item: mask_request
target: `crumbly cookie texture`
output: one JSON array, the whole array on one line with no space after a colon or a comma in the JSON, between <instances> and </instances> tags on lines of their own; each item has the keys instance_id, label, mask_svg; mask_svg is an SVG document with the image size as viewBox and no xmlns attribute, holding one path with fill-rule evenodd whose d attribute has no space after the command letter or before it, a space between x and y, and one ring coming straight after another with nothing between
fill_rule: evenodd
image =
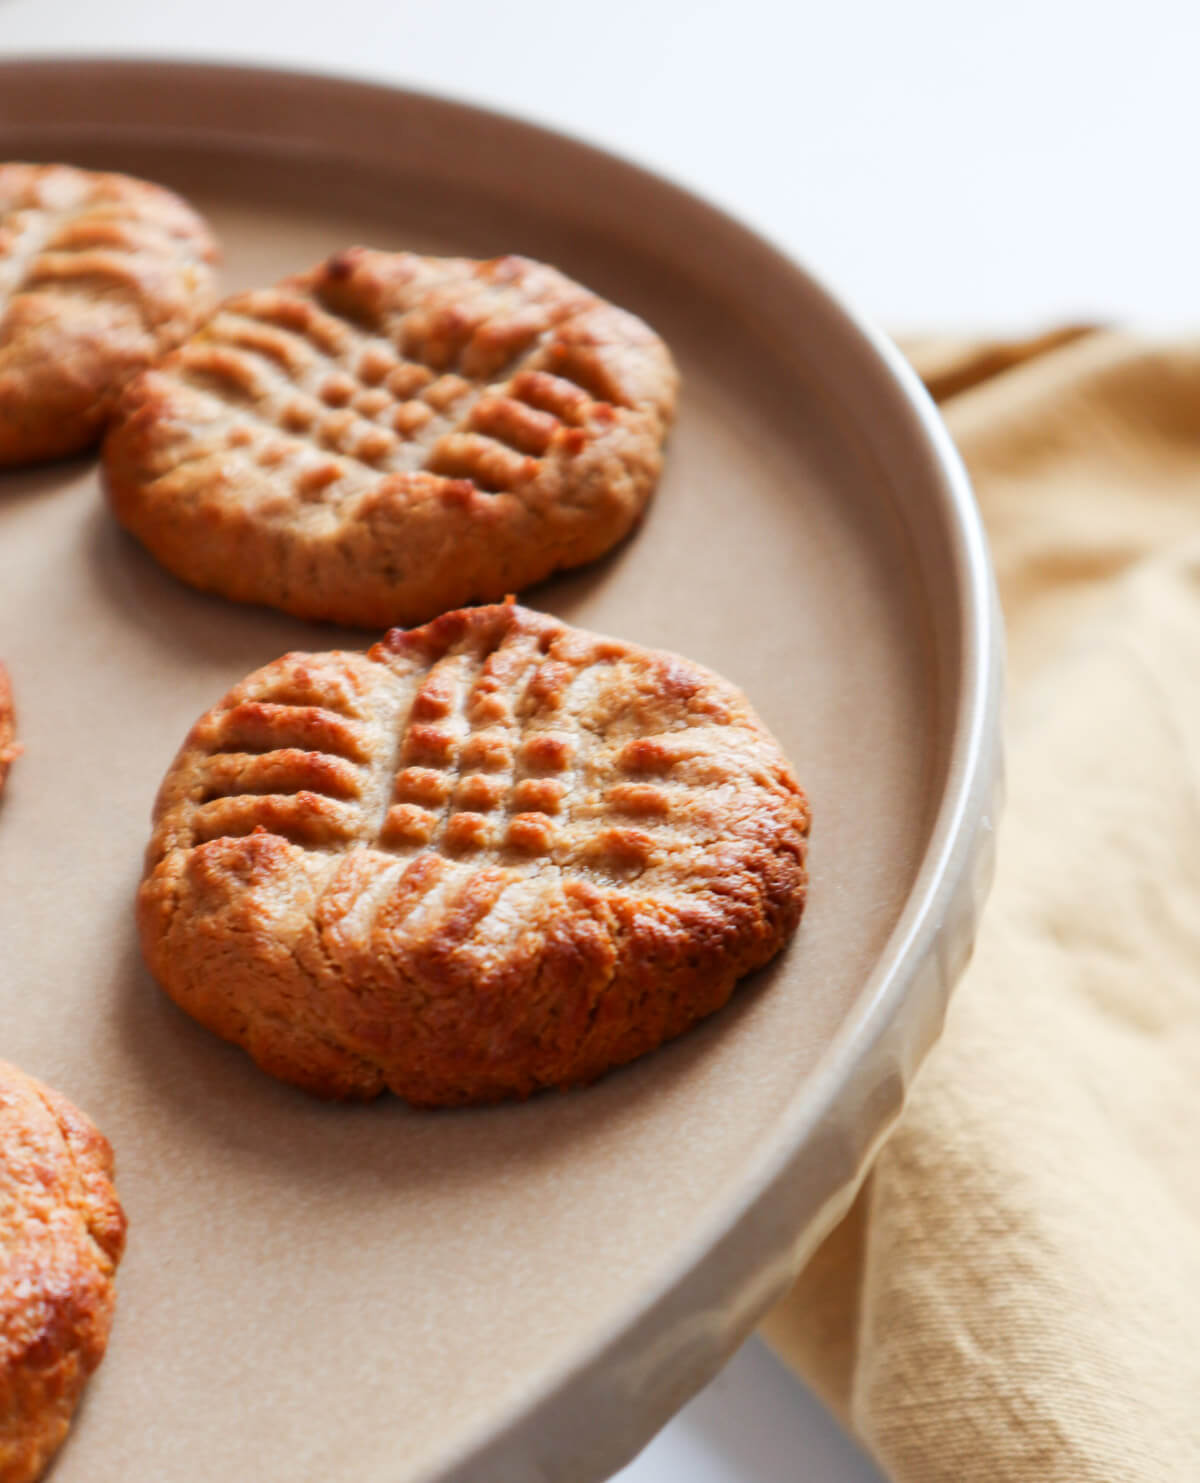
<instances>
[{"instance_id":1,"label":"crumbly cookie texture","mask_svg":"<svg viewBox=\"0 0 1200 1483\"><path fill-rule=\"evenodd\" d=\"M179 198L162 187L118 174L87 172L66 165L0 164L0 465L14 465L71 455L97 442L123 382L187 336L215 306L215 244L204 222Z\"/></svg>"},{"instance_id":2,"label":"crumbly cookie texture","mask_svg":"<svg viewBox=\"0 0 1200 1483\"><path fill-rule=\"evenodd\" d=\"M39 1476L64 1438L85 1382L104 1355L114 1308L113 1276L123 1250L126 1222L111 1183L113 1160L109 1145L87 1118L62 1097L6 1063L0 1062L0 1483L28 1483Z\"/></svg>"},{"instance_id":3,"label":"crumbly cookie texture","mask_svg":"<svg viewBox=\"0 0 1200 1483\"><path fill-rule=\"evenodd\" d=\"M7 669L0 661L0 792L2 794L10 765L23 749L16 740L15 723L15 714L11 684Z\"/></svg>"},{"instance_id":4,"label":"crumbly cookie texture","mask_svg":"<svg viewBox=\"0 0 1200 1483\"><path fill-rule=\"evenodd\" d=\"M161 787L139 900L140 932L147 963L169 995L207 1027L246 1048L264 1070L324 1097L368 1098L388 1088L419 1106L483 1102L583 1083L650 1050L725 1004L739 978L772 958L796 926L804 903L808 805L777 745L735 686L683 658L575 629L509 603L451 612L423 628L393 631L366 653L290 654L249 677L195 725Z\"/></svg>"},{"instance_id":5,"label":"crumbly cookie texture","mask_svg":"<svg viewBox=\"0 0 1200 1483\"><path fill-rule=\"evenodd\" d=\"M480 262L351 248L278 287L233 298L189 342L127 387L103 453L109 495L116 517L174 574L199 588L306 617L372 627L417 623L465 602L497 598L603 554L628 532L655 488L678 379L668 350L645 324L545 266L515 256Z\"/></svg>"}]
</instances>

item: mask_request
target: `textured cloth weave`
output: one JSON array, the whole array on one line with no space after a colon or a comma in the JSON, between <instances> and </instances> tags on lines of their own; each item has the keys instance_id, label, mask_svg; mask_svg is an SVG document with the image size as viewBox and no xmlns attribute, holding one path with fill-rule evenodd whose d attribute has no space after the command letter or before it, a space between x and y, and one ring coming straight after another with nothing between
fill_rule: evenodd
<instances>
[{"instance_id":1,"label":"textured cloth weave","mask_svg":"<svg viewBox=\"0 0 1200 1483\"><path fill-rule=\"evenodd\" d=\"M992 545L1009 639L1008 787L997 878L973 961L952 1002L946 1028L855 1206L766 1324L768 1339L828 1401L897 1483L1200 1483L1200 348L1150 346L1113 333L1066 331L1023 346L909 345L970 468Z\"/></svg>"}]
</instances>

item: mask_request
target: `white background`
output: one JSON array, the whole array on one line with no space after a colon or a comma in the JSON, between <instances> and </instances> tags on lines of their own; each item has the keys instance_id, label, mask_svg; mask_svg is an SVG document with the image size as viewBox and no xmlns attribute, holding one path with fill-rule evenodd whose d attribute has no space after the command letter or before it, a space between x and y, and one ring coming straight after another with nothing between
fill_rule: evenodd
<instances>
[{"instance_id":1,"label":"white background","mask_svg":"<svg viewBox=\"0 0 1200 1483\"><path fill-rule=\"evenodd\" d=\"M1196 151L1200 135L1200 7L1193 0L781 0L314 0L0 0L0 49L171 52L328 68L397 81L503 106L608 145L701 189L786 245L865 311L895 329L1034 326L1063 317L1131 320L1165 329L1197 321Z\"/></svg>"},{"instance_id":2,"label":"white background","mask_svg":"<svg viewBox=\"0 0 1200 1483\"><path fill-rule=\"evenodd\" d=\"M895 330L1030 330L1068 318L1122 322L1183 333L1197 324L1200 4L1193 0L828 0L822 5L757 0L356 0L201 0L0 0L0 51L161 52L306 66L398 82L501 106L607 145L695 187L789 248L863 311ZM813 1400L755 1340L620 1478L626 1483L878 1483L878 1475Z\"/></svg>"}]
</instances>

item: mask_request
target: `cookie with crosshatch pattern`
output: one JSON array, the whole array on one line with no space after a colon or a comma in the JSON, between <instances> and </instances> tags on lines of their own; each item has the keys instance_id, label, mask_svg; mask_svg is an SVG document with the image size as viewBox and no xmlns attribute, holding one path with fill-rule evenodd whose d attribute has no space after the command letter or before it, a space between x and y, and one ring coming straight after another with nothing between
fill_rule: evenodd
<instances>
[{"instance_id":1,"label":"cookie with crosshatch pattern","mask_svg":"<svg viewBox=\"0 0 1200 1483\"><path fill-rule=\"evenodd\" d=\"M103 451L109 494L116 517L175 575L202 589L312 618L373 627L421 622L462 603L496 598L603 554L630 530L656 485L678 380L668 350L645 324L547 267L516 256L478 261L351 248L279 286L230 299L190 341L127 388Z\"/></svg>"},{"instance_id":2,"label":"cookie with crosshatch pattern","mask_svg":"<svg viewBox=\"0 0 1200 1483\"><path fill-rule=\"evenodd\" d=\"M11 684L7 669L0 661L0 793L2 793L6 782L9 768L14 760L20 755L22 748L16 739L16 726Z\"/></svg>"},{"instance_id":3,"label":"cookie with crosshatch pattern","mask_svg":"<svg viewBox=\"0 0 1200 1483\"><path fill-rule=\"evenodd\" d=\"M421 629L392 631L369 651L287 655L250 676L196 723L161 786L138 906L144 957L167 993L210 1030L245 1047L264 1070L325 1097L371 1097L387 1088L421 1106L483 1102L587 1082L667 1041L725 1003L739 978L772 958L796 926L804 904L808 804L779 748L735 686L684 658L586 632L513 604L452 611Z\"/></svg>"},{"instance_id":4,"label":"cookie with crosshatch pattern","mask_svg":"<svg viewBox=\"0 0 1200 1483\"><path fill-rule=\"evenodd\" d=\"M69 165L0 164L0 466L26 463L75 454L97 441L123 382L185 338L215 305L215 243L206 225L184 201L163 187L119 174L79 170Z\"/></svg>"}]
</instances>

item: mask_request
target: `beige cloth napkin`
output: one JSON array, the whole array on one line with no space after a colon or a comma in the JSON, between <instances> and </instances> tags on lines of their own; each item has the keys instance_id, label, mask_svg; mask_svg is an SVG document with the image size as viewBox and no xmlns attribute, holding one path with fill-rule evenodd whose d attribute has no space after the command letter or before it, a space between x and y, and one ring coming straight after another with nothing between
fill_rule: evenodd
<instances>
[{"instance_id":1,"label":"beige cloth napkin","mask_svg":"<svg viewBox=\"0 0 1200 1483\"><path fill-rule=\"evenodd\" d=\"M772 1343L829 1402L897 1483L1200 1483L1200 348L1148 346L1115 334L1067 332L1024 347L910 346L968 463L990 535L1009 638L1008 793L997 878L972 965L953 999L945 1030L850 1216L828 1241L765 1327Z\"/></svg>"}]
</instances>

